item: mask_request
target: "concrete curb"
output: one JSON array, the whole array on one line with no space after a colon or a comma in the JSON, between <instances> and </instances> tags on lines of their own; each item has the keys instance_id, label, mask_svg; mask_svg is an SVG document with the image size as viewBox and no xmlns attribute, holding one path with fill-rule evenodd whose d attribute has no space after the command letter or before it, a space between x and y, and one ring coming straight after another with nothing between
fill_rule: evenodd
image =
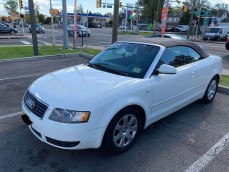
<instances>
[{"instance_id":1,"label":"concrete curb","mask_svg":"<svg viewBox=\"0 0 229 172\"><path fill-rule=\"evenodd\" d=\"M77 56L85 58L93 58L94 56L82 53L70 53L68 54L62 54L50 55L44 56L28 57L17 58L11 59L6 59L0 60L0 63L11 63L16 62L31 61L38 60L36 59L44 60L48 58L62 58L66 57L69 58Z\"/></svg>"},{"instance_id":2,"label":"concrete curb","mask_svg":"<svg viewBox=\"0 0 229 172\"><path fill-rule=\"evenodd\" d=\"M208 43L217 44L215 43L220 44L226 44L226 42L210 41L196 40L189 39L189 41L196 42Z\"/></svg>"},{"instance_id":3,"label":"concrete curb","mask_svg":"<svg viewBox=\"0 0 229 172\"><path fill-rule=\"evenodd\" d=\"M224 86L220 85L219 84L218 91L218 92L227 94L228 96L229 94L229 87Z\"/></svg>"}]
</instances>

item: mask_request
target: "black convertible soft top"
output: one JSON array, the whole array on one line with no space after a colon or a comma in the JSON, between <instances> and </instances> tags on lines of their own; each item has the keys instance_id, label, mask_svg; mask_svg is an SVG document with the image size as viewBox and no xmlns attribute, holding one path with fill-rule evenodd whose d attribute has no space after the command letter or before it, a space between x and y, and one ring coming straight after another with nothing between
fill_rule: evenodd
<instances>
[{"instance_id":1,"label":"black convertible soft top","mask_svg":"<svg viewBox=\"0 0 229 172\"><path fill-rule=\"evenodd\" d=\"M201 56L202 58L206 58L210 55L208 54L204 51L202 47L195 43L187 40L179 40L168 38L142 38L138 39L139 44L140 43L157 44L161 45L167 48L169 47L178 46L185 46L190 47L197 51Z\"/></svg>"}]
</instances>

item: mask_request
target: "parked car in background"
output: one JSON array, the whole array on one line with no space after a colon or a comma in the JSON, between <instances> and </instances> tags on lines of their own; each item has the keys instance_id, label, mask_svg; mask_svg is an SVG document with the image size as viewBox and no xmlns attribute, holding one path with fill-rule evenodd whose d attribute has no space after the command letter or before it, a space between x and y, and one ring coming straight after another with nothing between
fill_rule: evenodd
<instances>
[{"instance_id":1,"label":"parked car in background","mask_svg":"<svg viewBox=\"0 0 229 172\"><path fill-rule=\"evenodd\" d=\"M175 26L167 26L165 30L167 32L175 32Z\"/></svg>"},{"instance_id":2,"label":"parked car in background","mask_svg":"<svg viewBox=\"0 0 229 172\"><path fill-rule=\"evenodd\" d=\"M107 151L119 153L127 150L134 144L142 129L146 128L155 122L200 99L206 103L212 102L216 94L222 70L222 60L219 56L207 54L199 45L188 41L183 41L163 39L159 39L155 40L142 38L135 42L116 42L97 55L87 63L56 71L45 75L33 82L31 86L25 92L22 102L22 108L25 114L21 117L34 135L40 140L48 144L59 148L71 150L93 148L99 148L102 144Z\"/></svg>"},{"instance_id":3,"label":"parked car in background","mask_svg":"<svg viewBox=\"0 0 229 172\"><path fill-rule=\"evenodd\" d=\"M4 24L5 26L9 27L9 24L5 21L0 21L0 24Z\"/></svg>"},{"instance_id":4,"label":"parked car in background","mask_svg":"<svg viewBox=\"0 0 229 172\"><path fill-rule=\"evenodd\" d=\"M225 48L228 50L229 50L229 34L228 32L227 36Z\"/></svg>"},{"instance_id":5,"label":"parked car in background","mask_svg":"<svg viewBox=\"0 0 229 172\"><path fill-rule=\"evenodd\" d=\"M187 40L185 38L179 35L173 34L164 34L164 38L170 38L180 40ZM150 38L161 38L162 36L162 34L156 34L154 35L148 37Z\"/></svg>"},{"instance_id":6,"label":"parked car in background","mask_svg":"<svg viewBox=\"0 0 229 172\"><path fill-rule=\"evenodd\" d=\"M45 31L44 27L40 24L36 24L36 29L37 33L45 33ZM31 34L32 32L31 25L29 25L29 30Z\"/></svg>"},{"instance_id":7,"label":"parked car in background","mask_svg":"<svg viewBox=\"0 0 229 172\"><path fill-rule=\"evenodd\" d=\"M189 26L187 25L180 25L176 26L174 30L177 32L188 32L189 28Z\"/></svg>"},{"instance_id":8,"label":"parked car in background","mask_svg":"<svg viewBox=\"0 0 229 172\"><path fill-rule=\"evenodd\" d=\"M23 27L29 27L29 25L25 22L23 22ZM22 22L20 22L20 27L22 27Z\"/></svg>"},{"instance_id":9,"label":"parked car in background","mask_svg":"<svg viewBox=\"0 0 229 172\"><path fill-rule=\"evenodd\" d=\"M83 25L77 25L78 29L77 31L77 35L78 37L82 37L83 35L83 37L87 36L90 37L91 35L91 31L88 29ZM74 36L74 25L72 24L70 25L68 25L68 35L70 36Z\"/></svg>"},{"instance_id":10,"label":"parked car in background","mask_svg":"<svg viewBox=\"0 0 229 172\"><path fill-rule=\"evenodd\" d=\"M215 41L221 40L225 40L227 37L228 32L229 34L229 26L219 26L215 27L211 27L207 29L206 30L204 34L203 40L217 40Z\"/></svg>"},{"instance_id":11,"label":"parked car in background","mask_svg":"<svg viewBox=\"0 0 229 172\"><path fill-rule=\"evenodd\" d=\"M6 25L2 24L0 24L0 33L9 33L14 34L18 32L18 30L14 28L8 27Z\"/></svg>"},{"instance_id":12,"label":"parked car in background","mask_svg":"<svg viewBox=\"0 0 229 172\"><path fill-rule=\"evenodd\" d=\"M129 29L129 26L124 27L126 26L125 25L121 25L120 24L119 29L124 30L126 29L124 28Z\"/></svg>"},{"instance_id":13,"label":"parked car in background","mask_svg":"<svg viewBox=\"0 0 229 172\"><path fill-rule=\"evenodd\" d=\"M95 22L89 22L88 24L88 28L97 28L98 26L99 25Z\"/></svg>"}]
</instances>

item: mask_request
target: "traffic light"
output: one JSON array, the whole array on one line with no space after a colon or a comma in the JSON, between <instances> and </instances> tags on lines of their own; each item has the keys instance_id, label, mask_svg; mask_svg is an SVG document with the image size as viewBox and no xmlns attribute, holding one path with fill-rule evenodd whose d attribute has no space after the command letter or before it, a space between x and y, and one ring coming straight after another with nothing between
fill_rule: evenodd
<instances>
[{"instance_id":1,"label":"traffic light","mask_svg":"<svg viewBox=\"0 0 229 172\"><path fill-rule=\"evenodd\" d=\"M102 3L101 0L96 0L96 8L101 8L102 7Z\"/></svg>"},{"instance_id":2,"label":"traffic light","mask_svg":"<svg viewBox=\"0 0 229 172\"><path fill-rule=\"evenodd\" d=\"M19 0L19 8L22 9L23 9L23 1L21 0Z\"/></svg>"},{"instance_id":3,"label":"traffic light","mask_svg":"<svg viewBox=\"0 0 229 172\"><path fill-rule=\"evenodd\" d=\"M129 17L132 21L133 17L133 11L130 10L129 13Z\"/></svg>"},{"instance_id":4,"label":"traffic light","mask_svg":"<svg viewBox=\"0 0 229 172\"><path fill-rule=\"evenodd\" d=\"M119 8L122 8L122 2L119 2Z\"/></svg>"},{"instance_id":5,"label":"traffic light","mask_svg":"<svg viewBox=\"0 0 229 172\"><path fill-rule=\"evenodd\" d=\"M183 10L185 12L189 11L188 10L188 5L184 5Z\"/></svg>"}]
</instances>

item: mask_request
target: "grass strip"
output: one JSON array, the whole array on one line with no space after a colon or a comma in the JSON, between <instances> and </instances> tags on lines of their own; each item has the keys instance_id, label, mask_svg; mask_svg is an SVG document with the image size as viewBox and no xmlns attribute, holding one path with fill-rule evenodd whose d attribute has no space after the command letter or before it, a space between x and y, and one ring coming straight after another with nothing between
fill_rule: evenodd
<instances>
[{"instance_id":1,"label":"grass strip","mask_svg":"<svg viewBox=\"0 0 229 172\"><path fill-rule=\"evenodd\" d=\"M39 56L52 55L59 54L78 53L85 53L91 55L97 55L101 50L94 49L90 48L86 48L68 49L63 49L62 46L39 46ZM3 59L8 59L26 57L30 57L34 56L33 53L33 47L31 46L7 46L9 47L3 46L5 47L0 47L0 60Z\"/></svg>"},{"instance_id":2,"label":"grass strip","mask_svg":"<svg viewBox=\"0 0 229 172\"><path fill-rule=\"evenodd\" d=\"M229 87L229 76L227 75L221 75L220 84L220 85L224 86Z\"/></svg>"}]
</instances>

